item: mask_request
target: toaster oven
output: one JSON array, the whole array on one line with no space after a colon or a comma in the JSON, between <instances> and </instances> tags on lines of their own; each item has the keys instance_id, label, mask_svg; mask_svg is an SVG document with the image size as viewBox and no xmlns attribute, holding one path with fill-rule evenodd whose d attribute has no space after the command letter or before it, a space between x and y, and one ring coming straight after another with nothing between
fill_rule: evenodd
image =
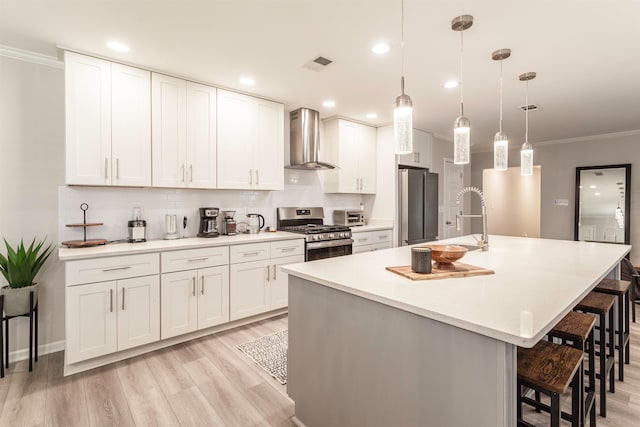
<instances>
[{"instance_id":1,"label":"toaster oven","mask_svg":"<svg viewBox=\"0 0 640 427\"><path fill-rule=\"evenodd\" d=\"M333 222L335 225L354 226L360 226L365 225L365 219L364 212L357 210L333 210Z\"/></svg>"}]
</instances>

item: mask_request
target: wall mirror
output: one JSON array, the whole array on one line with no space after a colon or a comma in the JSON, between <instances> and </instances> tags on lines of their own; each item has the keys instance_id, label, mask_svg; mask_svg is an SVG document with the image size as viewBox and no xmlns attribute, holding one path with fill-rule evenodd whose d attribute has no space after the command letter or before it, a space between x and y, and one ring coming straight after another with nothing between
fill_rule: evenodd
<instances>
[{"instance_id":1,"label":"wall mirror","mask_svg":"<svg viewBox=\"0 0 640 427\"><path fill-rule=\"evenodd\" d=\"M630 244L630 181L631 164L613 165L582 167L576 167L575 211L574 240Z\"/></svg>"}]
</instances>

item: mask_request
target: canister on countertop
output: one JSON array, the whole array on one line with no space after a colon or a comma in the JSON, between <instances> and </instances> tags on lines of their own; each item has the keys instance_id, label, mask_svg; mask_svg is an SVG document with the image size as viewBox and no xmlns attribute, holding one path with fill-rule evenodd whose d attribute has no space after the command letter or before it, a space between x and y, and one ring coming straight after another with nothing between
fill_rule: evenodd
<instances>
[{"instance_id":1,"label":"canister on countertop","mask_svg":"<svg viewBox=\"0 0 640 427\"><path fill-rule=\"evenodd\" d=\"M412 249L412 253L411 268L415 273L424 274L428 274L432 272L432 252L430 248L422 247L416 247Z\"/></svg>"}]
</instances>

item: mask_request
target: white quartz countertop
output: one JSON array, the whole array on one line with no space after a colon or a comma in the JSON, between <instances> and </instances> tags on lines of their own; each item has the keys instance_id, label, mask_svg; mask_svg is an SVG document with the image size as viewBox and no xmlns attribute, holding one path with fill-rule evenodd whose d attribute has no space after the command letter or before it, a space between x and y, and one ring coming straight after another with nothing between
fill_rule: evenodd
<instances>
[{"instance_id":1,"label":"white quartz countertop","mask_svg":"<svg viewBox=\"0 0 640 427\"><path fill-rule=\"evenodd\" d=\"M419 281L413 281L386 270L386 266L411 265L411 246L283 266L283 271L298 277L464 329L520 346L531 347L586 295L631 250L631 246L614 244L497 236L489 237L490 251L483 252L478 250L467 253L461 262L494 270L494 275ZM470 235L438 242L474 245L475 241Z\"/></svg>"},{"instance_id":2,"label":"white quartz countertop","mask_svg":"<svg viewBox=\"0 0 640 427\"><path fill-rule=\"evenodd\" d=\"M268 242L282 240L304 239L304 235L278 231L276 232L261 232L257 234L240 234L233 236L221 236L213 238L189 238L170 240L151 240L146 242L138 243L115 242L94 247L82 248L60 248L58 253L59 259L64 261L123 255L186 249L208 247L254 243Z\"/></svg>"}]
</instances>

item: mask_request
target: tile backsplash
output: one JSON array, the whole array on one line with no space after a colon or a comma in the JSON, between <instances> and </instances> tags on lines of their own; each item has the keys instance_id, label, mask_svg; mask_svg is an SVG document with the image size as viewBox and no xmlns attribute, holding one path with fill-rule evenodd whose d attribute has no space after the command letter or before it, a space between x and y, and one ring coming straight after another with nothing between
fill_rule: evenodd
<instances>
[{"instance_id":1,"label":"tile backsplash","mask_svg":"<svg viewBox=\"0 0 640 427\"><path fill-rule=\"evenodd\" d=\"M321 172L313 171L285 170L285 187L283 191L200 190L182 189L97 187L75 187L63 186L59 187L59 237L61 241L82 239L82 229L64 227L66 223L82 223L83 216L79 206L83 203L88 203L87 222L103 222L103 227L87 228L87 238L102 238L110 240L127 239L127 221L133 218L133 207L142 207L142 218L147 221L146 239L160 239L164 237L164 220L166 214L177 214L179 228L182 236L182 220L186 215L188 226L184 234L188 237L194 237L198 233L199 219L198 207L217 207L221 210L236 210L235 218L237 222L246 221L246 213L258 213L264 216L266 226L276 226L276 208L288 206L324 206L325 223L331 224L334 209L358 208L362 202L365 206L365 214L369 211L373 197L354 194L326 194L322 193Z\"/></svg>"}]
</instances>

